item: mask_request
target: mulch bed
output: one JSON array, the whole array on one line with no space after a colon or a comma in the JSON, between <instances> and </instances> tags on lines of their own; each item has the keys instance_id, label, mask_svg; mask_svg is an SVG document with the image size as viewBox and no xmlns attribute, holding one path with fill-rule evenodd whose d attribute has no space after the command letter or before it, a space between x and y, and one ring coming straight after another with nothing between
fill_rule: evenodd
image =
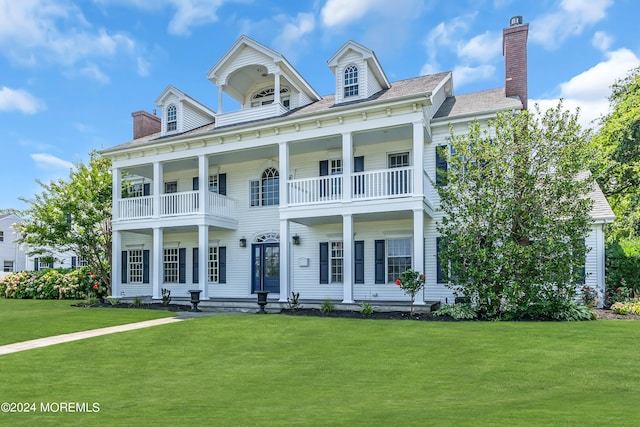
<instances>
[{"instance_id":1,"label":"mulch bed","mask_svg":"<svg viewBox=\"0 0 640 427\"><path fill-rule=\"evenodd\" d=\"M301 308L296 310L282 309L281 314L293 316L307 316L335 318L375 319L398 320L441 321L458 321L449 316L436 316L430 313L415 313L411 316L409 312L400 311L380 312L374 312L368 315L363 314L358 311L338 310L323 312L319 309L313 308ZM166 306L159 303L145 303L141 305L134 305L130 303L125 303L111 304L107 302L94 303L96 304L80 303L72 304L76 307L109 308L130 308L143 309L164 310L174 312L189 311L192 307L188 305L170 304ZM607 309L593 309L599 320L640 320L640 316L632 314L624 315L617 314Z\"/></svg>"}]
</instances>

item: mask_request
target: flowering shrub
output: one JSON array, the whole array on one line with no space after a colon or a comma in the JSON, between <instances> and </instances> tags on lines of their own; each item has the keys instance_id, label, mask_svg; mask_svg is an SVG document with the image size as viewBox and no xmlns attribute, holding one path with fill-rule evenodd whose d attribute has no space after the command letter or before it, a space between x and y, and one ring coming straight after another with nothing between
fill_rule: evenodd
<instances>
[{"instance_id":1,"label":"flowering shrub","mask_svg":"<svg viewBox=\"0 0 640 427\"><path fill-rule=\"evenodd\" d=\"M410 310L411 316L413 313L413 307L415 299L415 295L424 287L426 276L414 270L410 269L403 272L400 276L400 278L396 280L396 285L400 287L404 292L410 296L411 302L411 306Z\"/></svg>"},{"instance_id":2,"label":"flowering shrub","mask_svg":"<svg viewBox=\"0 0 640 427\"><path fill-rule=\"evenodd\" d=\"M624 278L620 278L619 285L614 287L608 285L607 290L607 304L613 304L617 302L625 302L633 300L637 295L632 287L628 286Z\"/></svg>"},{"instance_id":3,"label":"flowering shrub","mask_svg":"<svg viewBox=\"0 0 640 427\"><path fill-rule=\"evenodd\" d=\"M591 308L595 306L597 302L597 293L595 289L589 286L584 285L581 289L581 299L583 304L587 307Z\"/></svg>"},{"instance_id":4,"label":"flowering shrub","mask_svg":"<svg viewBox=\"0 0 640 427\"><path fill-rule=\"evenodd\" d=\"M106 292L106 287L97 280L95 276L85 268L80 269L50 269L38 271L24 271L10 274L0 280L0 296L5 298L22 299L80 299L87 298L90 294L100 297L102 292Z\"/></svg>"},{"instance_id":5,"label":"flowering shrub","mask_svg":"<svg viewBox=\"0 0 640 427\"><path fill-rule=\"evenodd\" d=\"M611 307L611 310L616 313L624 315L631 314L640 315L640 301L636 300L635 301L619 302L614 303Z\"/></svg>"}]
</instances>

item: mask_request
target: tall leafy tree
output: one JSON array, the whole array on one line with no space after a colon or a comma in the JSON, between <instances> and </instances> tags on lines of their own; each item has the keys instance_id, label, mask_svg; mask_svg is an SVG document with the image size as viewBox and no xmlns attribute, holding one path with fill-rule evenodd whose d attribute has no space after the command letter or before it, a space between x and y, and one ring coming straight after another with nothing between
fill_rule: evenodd
<instances>
[{"instance_id":1,"label":"tall leafy tree","mask_svg":"<svg viewBox=\"0 0 640 427\"><path fill-rule=\"evenodd\" d=\"M27 244L32 254L42 253L46 254L53 250L60 252L70 252L87 260L89 267L109 290L111 279L110 273L111 259L111 219L112 197L111 161L100 156L95 151L90 154L88 165L80 164L71 172L68 180L62 179L48 183L39 182L43 191L32 200L21 199L30 206L20 214L25 221L16 225L21 236L20 242Z\"/></svg>"},{"instance_id":2,"label":"tall leafy tree","mask_svg":"<svg viewBox=\"0 0 640 427\"><path fill-rule=\"evenodd\" d=\"M593 138L593 143L599 155L593 166L594 174L613 209L618 219L608 230L609 238L614 241L620 238L640 238L640 66L630 71L626 77L617 81L612 87L612 93L610 97L611 113L601 120L601 127Z\"/></svg>"},{"instance_id":3,"label":"tall leafy tree","mask_svg":"<svg viewBox=\"0 0 640 427\"><path fill-rule=\"evenodd\" d=\"M577 123L577 115L564 110L561 104L541 114L536 105L536 114L526 111L500 113L484 127L477 121L472 123L465 134L455 134L451 128L446 184L438 187L444 218L437 224L441 237L439 250L441 266L446 266L444 274L457 294L470 300L483 317L517 317L556 318L571 305L576 293L576 285L581 279L585 253L584 239L590 228L590 211L593 203L587 196L591 186L589 172L584 173L589 150L589 137Z\"/></svg>"}]
</instances>

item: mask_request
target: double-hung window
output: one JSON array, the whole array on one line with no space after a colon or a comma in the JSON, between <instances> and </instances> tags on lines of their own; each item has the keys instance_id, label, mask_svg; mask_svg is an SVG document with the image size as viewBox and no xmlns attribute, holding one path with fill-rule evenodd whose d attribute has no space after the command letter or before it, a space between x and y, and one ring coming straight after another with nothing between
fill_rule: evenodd
<instances>
[{"instance_id":1,"label":"double-hung window","mask_svg":"<svg viewBox=\"0 0 640 427\"><path fill-rule=\"evenodd\" d=\"M219 283L219 255L218 246L209 246L208 251L208 260L207 264L208 268L207 272L208 276L208 282L213 283Z\"/></svg>"},{"instance_id":2,"label":"double-hung window","mask_svg":"<svg viewBox=\"0 0 640 427\"><path fill-rule=\"evenodd\" d=\"M408 239L391 239L387 240L387 283L394 283L404 271L411 269L412 263L412 248L411 239L407 238Z\"/></svg>"},{"instance_id":3,"label":"double-hung window","mask_svg":"<svg viewBox=\"0 0 640 427\"><path fill-rule=\"evenodd\" d=\"M3 268L3 272L14 272L14 261L9 261L5 260L4 263Z\"/></svg>"},{"instance_id":4,"label":"double-hung window","mask_svg":"<svg viewBox=\"0 0 640 427\"><path fill-rule=\"evenodd\" d=\"M177 110L175 106L176 105L170 105L167 110L167 132L173 131L177 130Z\"/></svg>"},{"instance_id":5,"label":"double-hung window","mask_svg":"<svg viewBox=\"0 0 640 427\"><path fill-rule=\"evenodd\" d=\"M178 248L165 248L163 254L163 275L164 283L178 283L179 273L179 257Z\"/></svg>"},{"instance_id":6,"label":"double-hung window","mask_svg":"<svg viewBox=\"0 0 640 427\"><path fill-rule=\"evenodd\" d=\"M357 96L359 94L358 75L358 67L352 65L345 68L344 73L344 96L345 98L353 96Z\"/></svg>"},{"instance_id":7,"label":"double-hung window","mask_svg":"<svg viewBox=\"0 0 640 427\"><path fill-rule=\"evenodd\" d=\"M143 252L140 248L139 250L128 250L128 283L143 283Z\"/></svg>"},{"instance_id":8,"label":"double-hung window","mask_svg":"<svg viewBox=\"0 0 640 427\"><path fill-rule=\"evenodd\" d=\"M343 246L343 241L335 241L330 243L330 255L331 277L331 283L344 283L344 269Z\"/></svg>"},{"instance_id":9,"label":"double-hung window","mask_svg":"<svg viewBox=\"0 0 640 427\"><path fill-rule=\"evenodd\" d=\"M263 172L260 180L252 180L250 183L250 206L270 206L279 204L279 172L274 168L270 167Z\"/></svg>"}]
</instances>

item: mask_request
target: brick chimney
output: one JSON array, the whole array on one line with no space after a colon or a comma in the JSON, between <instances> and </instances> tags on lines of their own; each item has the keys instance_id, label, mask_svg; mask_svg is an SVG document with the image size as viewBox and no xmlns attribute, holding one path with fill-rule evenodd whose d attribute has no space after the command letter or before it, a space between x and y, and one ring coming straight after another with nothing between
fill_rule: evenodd
<instances>
[{"instance_id":1,"label":"brick chimney","mask_svg":"<svg viewBox=\"0 0 640 427\"><path fill-rule=\"evenodd\" d=\"M505 93L507 97L519 96L525 110L527 109L528 100L527 79L527 48L528 24L522 24L522 16L515 16L510 19L510 23L509 27L503 29L503 55L505 58Z\"/></svg>"},{"instance_id":2,"label":"brick chimney","mask_svg":"<svg viewBox=\"0 0 640 427\"><path fill-rule=\"evenodd\" d=\"M145 111L138 111L132 113L133 121L133 139L141 138L161 131L161 122L160 118Z\"/></svg>"}]
</instances>

